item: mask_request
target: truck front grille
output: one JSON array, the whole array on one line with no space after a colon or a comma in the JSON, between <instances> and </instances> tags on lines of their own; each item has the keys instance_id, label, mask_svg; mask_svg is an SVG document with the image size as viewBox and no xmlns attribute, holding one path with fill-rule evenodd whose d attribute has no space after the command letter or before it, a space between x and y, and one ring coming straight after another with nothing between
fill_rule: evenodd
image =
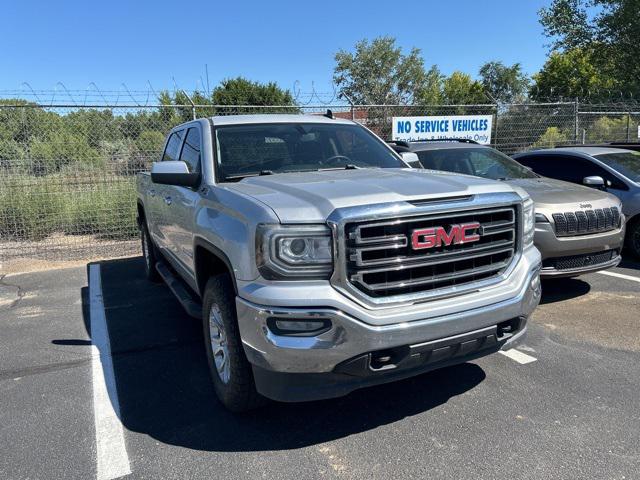
<instances>
[{"instance_id":1,"label":"truck front grille","mask_svg":"<svg viewBox=\"0 0 640 480\"><path fill-rule=\"evenodd\" d=\"M571 236L598 233L612 230L618 228L620 221L620 213L617 207L572 212L556 213L552 214L555 224L555 228L556 236Z\"/></svg>"},{"instance_id":2,"label":"truck front grille","mask_svg":"<svg viewBox=\"0 0 640 480\"><path fill-rule=\"evenodd\" d=\"M382 297L414 293L471 283L497 276L509 266L517 249L517 234L518 224L516 206L450 212L424 216L349 223L345 225L346 251L346 267L347 281L370 297ZM417 249L412 245L412 232L441 227L447 234L455 230L454 225L476 224L480 225L470 233L479 234L479 240L468 243L444 242L429 248Z\"/></svg>"}]
</instances>

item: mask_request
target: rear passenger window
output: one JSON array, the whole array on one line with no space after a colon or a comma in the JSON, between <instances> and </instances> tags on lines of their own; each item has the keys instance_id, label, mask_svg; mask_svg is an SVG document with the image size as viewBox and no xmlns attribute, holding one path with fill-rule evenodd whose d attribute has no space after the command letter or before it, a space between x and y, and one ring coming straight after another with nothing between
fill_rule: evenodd
<instances>
[{"instance_id":1,"label":"rear passenger window","mask_svg":"<svg viewBox=\"0 0 640 480\"><path fill-rule=\"evenodd\" d=\"M162 161L174 161L178 159L178 156L180 147L184 133L184 131L179 131L171 134L167 143L162 159Z\"/></svg>"},{"instance_id":2,"label":"rear passenger window","mask_svg":"<svg viewBox=\"0 0 640 480\"><path fill-rule=\"evenodd\" d=\"M199 128L189 128L186 137L180 156L180 160L185 162L187 164L190 173L199 173L200 171L201 148L200 144L201 138Z\"/></svg>"}]
</instances>

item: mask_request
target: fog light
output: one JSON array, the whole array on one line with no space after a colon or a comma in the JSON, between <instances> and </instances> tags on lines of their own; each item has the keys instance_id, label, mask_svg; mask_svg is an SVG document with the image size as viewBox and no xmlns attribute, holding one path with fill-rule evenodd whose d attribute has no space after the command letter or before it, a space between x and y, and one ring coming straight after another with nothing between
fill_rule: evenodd
<instances>
[{"instance_id":1,"label":"fog light","mask_svg":"<svg viewBox=\"0 0 640 480\"><path fill-rule=\"evenodd\" d=\"M270 318L267 321L269 329L278 335L303 336L317 335L328 331L331 327L331 321L328 319L292 319Z\"/></svg>"},{"instance_id":2,"label":"fog light","mask_svg":"<svg viewBox=\"0 0 640 480\"><path fill-rule=\"evenodd\" d=\"M539 270L532 278L531 280L530 287L534 292L539 293L541 290L541 285L540 281Z\"/></svg>"}]
</instances>

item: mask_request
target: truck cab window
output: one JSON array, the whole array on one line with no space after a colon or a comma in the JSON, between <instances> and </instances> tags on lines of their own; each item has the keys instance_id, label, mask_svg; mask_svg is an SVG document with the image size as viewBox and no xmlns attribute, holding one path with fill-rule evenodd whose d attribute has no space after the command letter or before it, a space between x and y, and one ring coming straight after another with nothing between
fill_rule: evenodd
<instances>
[{"instance_id":1,"label":"truck cab window","mask_svg":"<svg viewBox=\"0 0 640 480\"><path fill-rule=\"evenodd\" d=\"M182 143L182 139L184 134L182 129L181 131L175 132L171 134L167 143L163 154L162 161L174 161L178 159L179 150Z\"/></svg>"},{"instance_id":2,"label":"truck cab window","mask_svg":"<svg viewBox=\"0 0 640 480\"><path fill-rule=\"evenodd\" d=\"M180 156L180 160L185 162L187 164L190 173L197 173L200 171L201 155L201 137L199 129L194 127L188 129L187 133Z\"/></svg>"}]
</instances>

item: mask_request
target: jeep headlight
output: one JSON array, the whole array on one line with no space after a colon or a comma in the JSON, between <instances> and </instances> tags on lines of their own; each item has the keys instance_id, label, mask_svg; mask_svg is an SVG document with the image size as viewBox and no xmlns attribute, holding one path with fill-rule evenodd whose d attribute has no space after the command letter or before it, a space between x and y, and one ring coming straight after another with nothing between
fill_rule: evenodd
<instances>
[{"instance_id":1,"label":"jeep headlight","mask_svg":"<svg viewBox=\"0 0 640 480\"><path fill-rule=\"evenodd\" d=\"M523 248L525 249L529 247L533 244L535 229L535 216L534 203L531 198L527 198L524 202L523 207Z\"/></svg>"},{"instance_id":2,"label":"jeep headlight","mask_svg":"<svg viewBox=\"0 0 640 480\"><path fill-rule=\"evenodd\" d=\"M328 278L332 271L333 256L331 231L324 225L291 225L258 225L256 236L256 259L258 268L263 277L270 279L303 278Z\"/></svg>"}]
</instances>

